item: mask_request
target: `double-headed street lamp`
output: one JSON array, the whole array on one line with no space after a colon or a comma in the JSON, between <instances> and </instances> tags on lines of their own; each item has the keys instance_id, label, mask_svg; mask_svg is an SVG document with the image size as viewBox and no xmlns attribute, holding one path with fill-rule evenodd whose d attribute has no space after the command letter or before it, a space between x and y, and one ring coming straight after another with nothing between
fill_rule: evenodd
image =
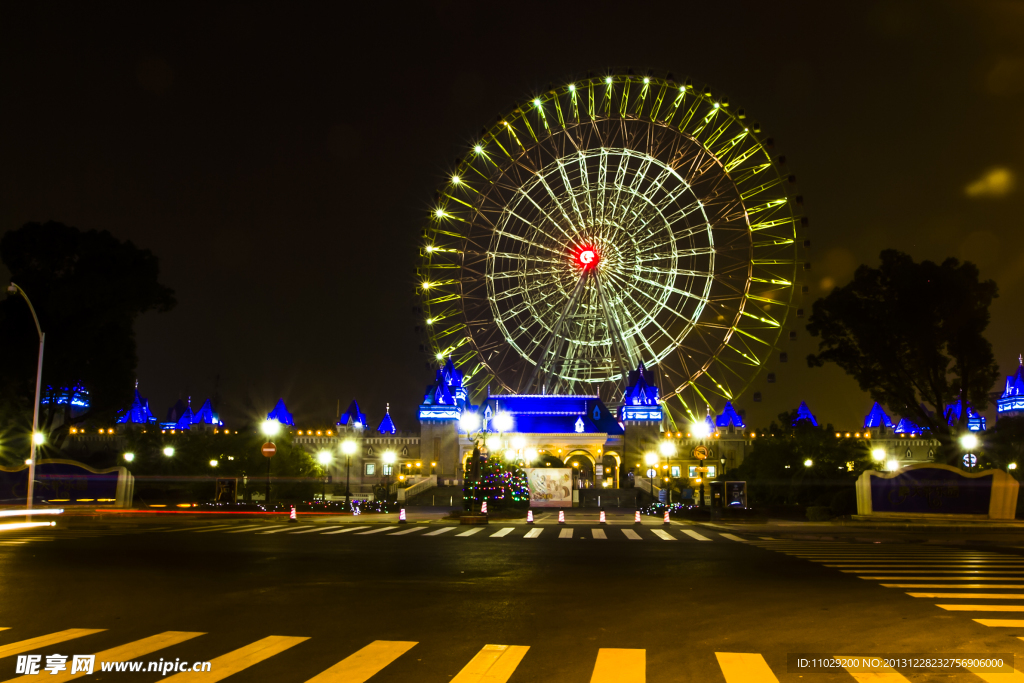
<instances>
[{"instance_id":1,"label":"double-headed street lamp","mask_svg":"<svg viewBox=\"0 0 1024 683\"><path fill-rule=\"evenodd\" d=\"M650 491L652 498L652 503L654 500L654 495L653 476L656 471L656 466L658 462L658 455L652 451L650 451L645 454L644 459L645 463L648 467L648 474L650 482Z\"/></svg>"},{"instance_id":2,"label":"double-headed street lamp","mask_svg":"<svg viewBox=\"0 0 1024 683\"><path fill-rule=\"evenodd\" d=\"M959 442L965 454L962 459L962 462L973 471L977 463L977 457L974 452L980 444L978 437L971 432L967 432L960 437Z\"/></svg>"},{"instance_id":3,"label":"double-headed street lamp","mask_svg":"<svg viewBox=\"0 0 1024 683\"><path fill-rule=\"evenodd\" d=\"M36 379L35 398L33 409L32 435L30 441L30 453L27 492L27 509L32 509L34 496L34 486L36 462L36 447L44 442L45 436L38 432L38 417L40 401L41 384L45 339L45 335L41 329L40 323L33 306L25 292L12 281L7 288L9 294L20 294L27 304L32 315L39 337L39 347Z\"/></svg>"},{"instance_id":4,"label":"double-headed street lamp","mask_svg":"<svg viewBox=\"0 0 1024 683\"><path fill-rule=\"evenodd\" d=\"M346 439L341 446L342 453L346 456L346 497L345 504L347 509L350 505L350 474L351 456L356 452L357 446L355 441L351 439Z\"/></svg>"}]
</instances>

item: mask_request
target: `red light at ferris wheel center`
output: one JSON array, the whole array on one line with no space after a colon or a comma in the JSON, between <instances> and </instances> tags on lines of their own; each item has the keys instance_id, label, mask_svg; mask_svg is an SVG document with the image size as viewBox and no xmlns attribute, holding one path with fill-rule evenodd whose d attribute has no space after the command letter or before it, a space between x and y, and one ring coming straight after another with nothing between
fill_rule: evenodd
<instances>
[{"instance_id":1,"label":"red light at ferris wheel center","mask_svg":"<svg viewBox=\"0 0 1024 683\"><path fill-rule=\"evenodd\" d=\"M584 246L574 253L574 258L577 264L584 270L590 270L596 267L600 260L600 254L594 247Z\"/></svg>"}]
</instances>

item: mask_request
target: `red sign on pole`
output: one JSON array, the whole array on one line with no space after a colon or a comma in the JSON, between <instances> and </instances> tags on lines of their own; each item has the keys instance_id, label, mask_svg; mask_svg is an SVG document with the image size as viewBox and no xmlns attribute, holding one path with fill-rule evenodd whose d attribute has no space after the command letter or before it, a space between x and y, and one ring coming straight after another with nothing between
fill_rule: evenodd
<instances>
[{"instance_id":1,"label":"red sign on pole","mask_svg":"<svg viewBox=\"0 0 1024 683\"><path fill-rule=\"evenodd\" d=\"M263 456L268 458L273 457L276 453L276 446L273 442L264 443L261 449Z\"/></svg>"}]
</instances>

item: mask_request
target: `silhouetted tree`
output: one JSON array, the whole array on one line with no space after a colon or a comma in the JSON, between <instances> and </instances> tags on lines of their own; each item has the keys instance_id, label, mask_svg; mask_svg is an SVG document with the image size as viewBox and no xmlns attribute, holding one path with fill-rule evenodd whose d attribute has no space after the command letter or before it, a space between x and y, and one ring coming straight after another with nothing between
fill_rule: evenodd
<instances>
[{"instance_id":1,"label":"silhouetted tree","mask_svg":"<svg viewBox=\"0 0 1024 683\"><path fill-rule=\"evenodd\" d=\"M83 231L57 222L29 223L5 234L0 243L0 258L11 273L11 279L23 288L33 303L46 336L43 385L57 392L81 382L90 394L91 406L88 412L72 418L71 404L44 406L40 414L41 430L51 432L48 443L59 449L71 425L95 417L109 422L118 408L126 407L131 401L137 361L134 325L139 316L148 311L168 311L176 304L173 291L158 282L159 268L157 256L126 241L120 241L107 231ZM38 339L29 310L20 296L0 300L0 419L19 429L30 426L35 385Z\"/></svg>"},{"instance_id":2,"label":"silhouetted tree","mask_svg":"<svg viewBox=\"0 0 1024 683\"><path fill-rule=\"evenodd\" d=\"M939 264L930 261L914 262L909 255L893 250L884 250L879 268L859 266L851 282L815 302L807 327L812 336L820 337L819 352L808 357L811 368L835 362L877 401L931 431L951 451L953 431L943 419L944 407L959 397L979 411L987 405L988 394L999 372L990 344L983 334L989 322L989 306L997 295L997 286L992 280L980 281L977 266L951 258ZM965 428L968 410L962 410L958 432Z\"/></svg>"}]
</instances>

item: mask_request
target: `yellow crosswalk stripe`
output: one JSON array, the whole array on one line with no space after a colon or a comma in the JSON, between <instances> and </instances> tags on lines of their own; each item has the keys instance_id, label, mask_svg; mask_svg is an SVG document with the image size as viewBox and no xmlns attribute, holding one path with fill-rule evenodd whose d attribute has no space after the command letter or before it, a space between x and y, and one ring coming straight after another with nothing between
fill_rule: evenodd
<instances>
[{"instance_id":1,"label":"yellow crosswalk stripe","mask_svg":"<svg viewBox=\"0 0 1024 683\"><path fill-rule=\"evenodd\" d=\"M201 682L206 683L214 683L267 659L308 639L307 637L269 636L260 640L221 656L210 660L212 670L205 672L184 672L176 674L161 680L179 683Z\"/></svg>"},{"instance_id":2,"label":"yellow crosswalk stripe","mask_svg":"<svg viewBox=\"0 0 1024 683\"><path fill-rule=\"evenodd\" d=\"M573 536L574 528L565 528L560 530L559 537L557 538L564 539L571 539Z\"/></svg>"},{"instance_id":3,"label":"yellow crosswalk stripe","mask_svg":"<svg viewBox=\"0 0 1024 683\"><path fill-rule=\"evenodd\" d=\"M625 536L630 540L642 540L640 535L635 532L634 530L630 529L623 529L622 531Z\"/></svg>"},{"instance_id":4,"label":"yellow crosswalk stripe","mask_svg":"<svg viewBox=\"0 0 1024 683\"><path fill-rule=\"evenodd\" d=\"M591 683L646 683L646 651L642 649L630 649L600 648L590 682Z\"/></svg>"},{"instance_id":5,"label":"yellow crosswalk stripe","mask_svg":"<svg viewBox=\"0 0 1024 683\"><path fill-rule=\"evenodd\" d=\"M503 537L507 535L513 531L515 527L505 527L490 535L491 538Z\"/></svg>"},{"instance_id":6,"label":"yellow crosswalk stripe","mask_svg":"<svg viewBox=\"0 0 1024 683\"><path fill-rule=\"evenodd\" d=\"M592 537L595 539L599 539L608 540L605 532L603 529L595 528L592 531Z\"/></svg>"},{"instance_id":7,"label":"yellow crosswalk stripe","mask_svg":"<svg viewBox=\"0 0 1024 683\"><path fill-rule=\"evenodd\" d=\"M761 654L753 653L726 653L716 652L715 654L726 683L778 683L778 679L772 672Z\"/></svg>"},{"instance_id":8,"label":"yellow crosswalk stripe","mask_svg":"<svg viewBox=\"0 0 1024 683\"><path fill-rule=\"evenodd\" d=\"M956 599L996 599L1000 600L1017 599L1024 599L1024 593L1017 593L1013 594L1007 593L936 593L926 592L922 593L914 592L908 592L907 595L917 598L930 598L947 599L951 598Z\"/></svg>"},{"instance_id":9,"label":"yellow crosswalk stripe","mask_svg":"<svg viewBox=\"0 0 1024 683\"><path fill-rule=\"evenodd\" d=\"M1024 612L1024 605L969 605L947 604L936 604L937 607L950 611L979 611L1002 612Z\"/></svg>"},{"instance_id":10,"label":"yellow crosswalk stripe","mask_svg":"<svg viewBox=\"0 0 1024 683\"><path fill-rule=\"evenodd\" d=\"M909 683L909 679L891 668L886 667L887 671L869 672L857 672L846 666L847 673L858 683Z\"/></svg>"},{"instance_id":11,"label":"yellow crosswalk stripe","mask_svg":"<svg viewBox=\"0 0 1024 683\"><path fill-rule=\"evenodd\" d=\"M543 530L544 529L538 528L534 528L525 534L524 537L530 539L539 537Z\"/></svg>"},{"instance_id":12,"label":"yellow crosswalk stripe","mask_svg":"<svg viewBox=\"0 0 1024 683\"><path fill-rule=\"evenodd\" d=\"M652 532L656 535L663 540L668 541L678 540L672 536L666 531L659 529L653 529Z\"/></svg>"},{"instance_id":13,"label":"yellow crosswalk stripe","mask_svg":"<svg viewBox=\"0 0 1024 683\"><path fill-rule=\"evenodd\" d=\"M747 542L747 540L729 533L720 533L720 536L729 540L740 542Z\"/></svg>"},{"instance_id":14,"label":"yellow crosswalk stripe","mask_svg":"<svg viewBox=\"0 0 1024 683\"><path fill-rule=\"evenodd\" d=\"M1004 627L1019 628L1024 627L1024 620L1006 619L974 619L972 620L984 626L995 627Z\"/></svg>"},{"instance_id":15,"label":"yellow crosswalk stripe","mask_svg":"<svg viewBox=\"0 0 1024 683\"><path fill-rule=\"evenodd\" d=\"M353 532L362 529L366 529L370 527L366 526L356 526L354 527L350 527L334 531L325 532L324 535L332 535Z\"/></svg>"},{"instance_id":16,"label":"yellow crosswalk stripe","mask_svg":"<svg viewBox=\"0 0 1024 683\"><path fill-rule=\"evenodd\" d=\"M1011 673L993 673L983 672L968 668L967 670L971 672L987 683L1024 683L1024 673L1016 669Z\"/></svg>"},{"instance_id":17,"label":"yellow crosswalk stripe","mask_svg":"<svg viewBox=\"0 0 1024 683\"><path fill-rule=\"evenodd\" d=\"M101 662L116 662L132 660L185 641L204 634L203 632L190 632L168 631L96 653L94 673L101 671ZM51 683L59 683L77 678L88 674L80 673L70 674L70 664L67 670L56 675L46 675L46 682ZM26 675L16 679L12 679L6 683L13 681L37 681L42 679L35 675Z\"/></svg>"},{"instance_id":18,"label":"yellow crosswalk stripe","mask_svg":"<svg viewBox=\"0 0 1024 683\"><path fill-rule=\"evenodd\" d=\"M449 683L505 683L511 676L529 649L529 646L516 646L488 644L484 646L462 670Z\"/></svg>"},{"instance_id":19,"label":"yellow crosswalk stripe","mask_svg":"<svg viewBox=\"0 0 1024 683\"><path fill-rule=\"evenodd\" d=\"M68 629L46 635L20 641L0 647L0 658L31 651L32 650L63 642L69 640L104 631L106 629Z\"/></svg>"},{"instance_id":20,"label":"yellow crosswalk stripe","mask_svg":"<svg viewBox=\"0 0 1024 683\"><path fill-rule=\"evenodd\" d=\"M469 529L463 532L455 535L457 537L468 537L478 533L483 530L483 526L478 526Z\"/></svg>"},{"instance_id":21,"label":"yellow crosswalk stripe","mask_svg":"<svg viewBox=\"0 0 1024 683\"><path fill-rule=\"evenodd\" d=\"M683 533L699 541L710 541L713 540L709 538L692 530L684 529Z\"/></svg>"},{"instance_id":22,"label":"yellow crosswalk stripe","mask_svg":"<svg viewBox=\"0 0 1024 683\"><path fill-rule=\"evenodd\" d=\"M411 641L385 641L379 640L371 643L311 679L306 683L363 683L383 669L418 643Z\"/></svg>"},{"instance_id":23,"label":"yellow crosswalk stripe","mask_svg":"<svg viewBox=\"0 0 1024 683\"><path fill-rule=\"evenodd\" d=\"M1005 589L1024 589L1024 584L984 584L980 583L972 584L894 584L882 583L881 587L904 588L945 588L949 589L972 588Z\"/></svg>"}]
</instances>

